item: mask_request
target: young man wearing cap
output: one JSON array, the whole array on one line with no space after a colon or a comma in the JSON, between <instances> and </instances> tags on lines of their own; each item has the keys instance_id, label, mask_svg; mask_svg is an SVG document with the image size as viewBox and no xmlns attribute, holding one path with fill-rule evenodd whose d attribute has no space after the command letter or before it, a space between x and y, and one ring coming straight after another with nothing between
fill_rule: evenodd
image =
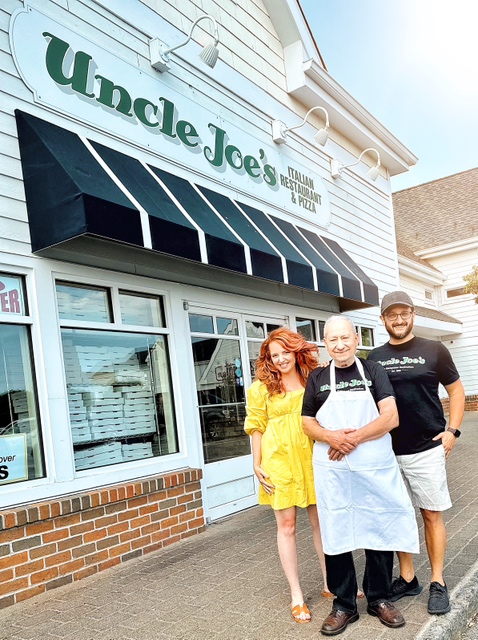
<instances>
[{"instance_id":1,"label":"young man wearing cap","mask_svg":"<svg viewBox=\"0 0 478 640\"><path fill-rule=\"evenodd\" d=\"M464 412L464 389L457 370L449 352L441 342L414 336L412 332L415 316L413 301L406 292L394 291L384 296L381 307L381 319L390 337L389 342L371 351L369 359L382 363L387 372L394 390L399 416L399 427L391 432L394 452L414 499L422 514L425 528L425 539L431 567L431 580L427 612L431 614L444 614L450 610L448 591L443 576L443 570L446 547L446 532L441 512L451 507L446 474L446 461L460 435L460 427ZM397 552L400 566L400 576L393 581L390 600L395 602L404 596L418 595L422 590L415 575L412 554ZM449 418L448 429L438 392L439 382L443 385L449 396Z\"/></svg>"}]
</instances>

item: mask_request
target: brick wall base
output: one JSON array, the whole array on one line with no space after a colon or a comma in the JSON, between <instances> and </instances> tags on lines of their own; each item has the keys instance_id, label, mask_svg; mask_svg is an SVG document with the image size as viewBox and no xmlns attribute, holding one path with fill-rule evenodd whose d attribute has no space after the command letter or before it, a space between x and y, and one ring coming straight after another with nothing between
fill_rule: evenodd
<instances>
[{"instance_id":1,"label":"brick wall base","mask_svg":"<svg viewBox=\"0 0 478 640\"><path fill-rule=\"evenodd\" d=\"M465 397L465 411L478 411L478 395L469 395ZM446 414L448 414L449 410L449 398L445 398L440 400Z\"/></svg>"},{"instance_id":2,"label":"brick wall base","mask_svg":"<svg viewBox=\"0 0 478 640\"><path fill-rule=\"evenodd\" d=\"M202 472L196 468L179 472L150 477L140 481L120 484L83 493L63 497L10 510L0 511L0 608L9 606L54 588L68 584L203 531L205 527L200 481Z\"/></svg>"}]
</instances>

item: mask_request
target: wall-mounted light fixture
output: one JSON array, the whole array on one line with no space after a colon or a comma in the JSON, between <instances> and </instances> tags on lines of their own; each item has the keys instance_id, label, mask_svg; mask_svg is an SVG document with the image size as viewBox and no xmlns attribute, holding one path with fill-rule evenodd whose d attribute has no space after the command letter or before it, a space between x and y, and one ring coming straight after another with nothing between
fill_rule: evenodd
<instances>
[{"instance_id":1,"label":"wall-mounted light fixture","mask_svg":"<svg viewBox=\"0 0 478 640\"><path fill-rule=\"evenodd\" d=\"M343 165L339 160L335 159L331 159L331 174L332 178L338 178L341 174L344 169L349 168L358 164L361 160L364 154L368 152L374 152L377 156L377 161L376 165L372 167L368 170L367 175L372 181L375 181L379 174L381 164L380 155L378 151L374 148L366 148L360 155L357 161L351 164L347 165Z\"/></svg>"},{"instance_id":2,"label":"wall-mounted light fixture","mask_svg":"<svg viewBox=\"0 0 478 640\"><path fill-rule=\"evenodd\" d=\"M272 123L272 135L273 141L279 144L282 144L286 142L286 135L288 132L301 127L305 124L310 113L318 109L324 112L325 116L325 127L317 131L313 138L314 143L323 146L325 145L328 139L329 119L328 113L325 108L319 106L315 106L308 111L302 122L298 125L291 127L286 127L282 121L278 120L274 120Z\"/></svg>"},{"instance_id":3,"label":"wall-mounted light fixture","mask_svg":"<svg viewBox=\"0 0 478 640\"><path fill-rule=\"evenodd\" d=\"M173 47L168 47L157 38L153 39L149 42L151 64L157 71L164 72L170 70L170 59L169 55L174 51L186 45L191 39L193 30L200 21L206 19L212 22L213 26L213 34L214 42L209 44L204 47L199 55L200 58L208 67L213 68L217 61L219 54L217 47L219 41L218 28L217 24L214 18L208 14L201 16L194 21L191 27L188 37L181 43Z\"/></svg>"}]
</instances>

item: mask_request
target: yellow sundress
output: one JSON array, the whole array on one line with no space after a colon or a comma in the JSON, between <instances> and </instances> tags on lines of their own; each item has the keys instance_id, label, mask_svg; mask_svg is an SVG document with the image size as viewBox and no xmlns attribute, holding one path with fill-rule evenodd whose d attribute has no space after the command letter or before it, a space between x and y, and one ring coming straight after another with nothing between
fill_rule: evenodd
<instances>
[{"instance_id":1,"label":"yellow sundress","mask_svg":"<svg viewBox=\"0 0 478 640\"><path fill-rule=\"evenodd\" d=\"M316 498L313 475L312 454L313 441L303 433L301 412L304 389L288 392L284 394L269 396L266 385L256 380L250 387L247 394L247 415L244 428L247 434L251 435L256 430L262 432L262 468L269 476L275 487L275 493L269 496L260 485L259 492L259 504L271 505L276 510L296 506L304 508L312 504L316 504Z\"/></svg>"}]
</instances>

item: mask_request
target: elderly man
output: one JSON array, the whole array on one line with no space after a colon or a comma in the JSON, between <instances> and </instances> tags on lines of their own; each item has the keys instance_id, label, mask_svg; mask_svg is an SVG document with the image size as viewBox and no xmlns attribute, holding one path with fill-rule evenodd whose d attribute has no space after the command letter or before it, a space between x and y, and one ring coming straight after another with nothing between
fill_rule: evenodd
<instances>
[{"instance_id":1,"label":"elderly man","mask_svg":"<svg viewBox=\"0 0 478 640\"><path fill-rule=\"evenodd\" d=\"M381 318L390 337L389 342L371 352L369 359L381 363L387 371L394 390L399 416L399 427L392 434L393 449L416 504L420 508L424 523L426 544L431 567L431 582L429 592L428 613L441 615L450 611L449 596L443 573L446 544L446 533L442 512L452 506L447 484L446 462L460 434L459 430L464 412L465 393L458 372L446 347L440 342L414 336L413 330L415 315L413 301L405 291L394 291L382 297ZM399 552L400 575L392 584L390 599L395 602L402 597L420 594L422 588L415 575L411 554ZM449 397L449 423L447 427L438 392L439 382L443 385Z\"/></svg>"},{"instance_id":2,"label":"elderly man","mask_svg":"<svg viewBox=\"0 0 478 640\"><path fill-rule=\"evenodd\" d=\"M345 317L333 316L326 322L324 341L332 360L329 367L316 369L309 376L304 396L302 413L304 432L315 441L313 459L318 510L326 562L328 586L335 595L331 612L322 624L321 633L330 636L339 634L359 617L356 604L357 582L352 552L357 549L365 549L366 563L363 581L363 589L368 602L367 612L388 627L402 627L405 623L403 616L388 599L392 579L393 551L399 549L413 554L419 551L418 532L415 515L392 449L389 431L398 425L398 417L393 391L385 371L379 364L356 358L358 336L352 323Z\"/></svg>"}]
</instances>

